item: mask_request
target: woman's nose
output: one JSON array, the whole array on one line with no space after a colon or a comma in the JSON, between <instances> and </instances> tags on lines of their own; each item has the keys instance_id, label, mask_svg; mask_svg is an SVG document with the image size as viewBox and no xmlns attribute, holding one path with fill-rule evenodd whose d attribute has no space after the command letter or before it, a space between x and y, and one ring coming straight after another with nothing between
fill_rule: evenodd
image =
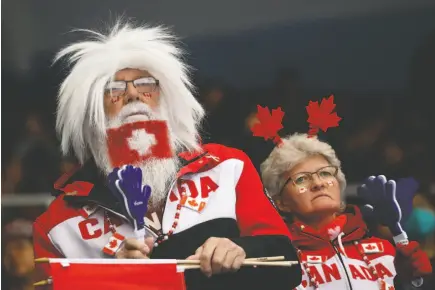
<instances>
[{"instance_id":1,"label":"woman's nose","mask_svg":"<svg viewBox=\"0 0 435 290\"><path fill-rule=\"evenodd\" d=\"M320 188L324 186L324 181L322 179L321 180L317 174L313 174L312 177L312 181L311 179L312 184L312 188L315 189L316 189Z\"/></svg>"}]
</instances>

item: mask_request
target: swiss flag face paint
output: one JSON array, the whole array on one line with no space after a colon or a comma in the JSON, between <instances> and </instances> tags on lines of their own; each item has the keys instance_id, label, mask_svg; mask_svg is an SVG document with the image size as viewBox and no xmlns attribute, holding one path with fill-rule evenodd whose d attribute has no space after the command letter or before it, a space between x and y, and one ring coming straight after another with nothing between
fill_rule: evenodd
<instances>
[{"instance_id":1,"label":"swiss flag face paint","mask_svg":"<svg viewBox=\"0 0 435 290\"><path fill-rule=\"evenodd\" d=\"M333 181L328 181L327 184L329 186L333 186L334 185Z\"/></svg>"},{"instance_id":2,"label":"swiss flag face paint","mask_svg":"<svg viewBox=\"0 0 435 290\"><path fill-rule=\"evenodd\" d=\"M164 159L173 157L173 153L169 141L167 122L161 121L151 120L153 121L144 121L129 123L115 129L109 129L107 132L107 144L109 157L113 167L120 167L128 164L133 165L151 158Z\"/></svg>"}]
</instances>

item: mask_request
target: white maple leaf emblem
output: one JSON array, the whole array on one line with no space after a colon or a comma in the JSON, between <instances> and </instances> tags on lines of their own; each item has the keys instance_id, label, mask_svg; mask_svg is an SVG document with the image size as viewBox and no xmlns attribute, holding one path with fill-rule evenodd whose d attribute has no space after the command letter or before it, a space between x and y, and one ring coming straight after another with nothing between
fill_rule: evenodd
<instances>
[{"instance_id":1,"label":"white maple leaf emblem","mask_svg":"<svg viewBox=\"0 0 435 290\"><path fill-rule=\"evenodd\" d=\"M145 129L138 129L132 131L132 136L128 138L128 144L130 148L131 149L136 151L142 156L149 154L152 146L156 145L157 143L156 139L154 134L148 134Z\"/></svg>"}]
</instances>

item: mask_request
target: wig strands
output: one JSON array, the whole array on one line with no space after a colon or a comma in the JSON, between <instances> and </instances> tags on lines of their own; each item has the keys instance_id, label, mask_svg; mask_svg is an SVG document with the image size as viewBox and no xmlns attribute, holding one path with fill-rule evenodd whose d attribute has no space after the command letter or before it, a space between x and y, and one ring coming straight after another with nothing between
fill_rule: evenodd
<instances>
[{"instance_id":1,"label":"wig strands","mask_svg":"<svg viewBox=\"0 0 435 290\"><path fill-rule=\"evenodd\" d=\"M127 68L146 70L154 77L159 80L160 96L160 106L165 106L168 111L170 126L176 134L174 142L191 151L199 149L197 137L199 125L204 115L204 110L192 94L193 87L189 77L189 67L182 61L183 51L176 46L176 39L165 27L133 27L127 23L123 25L119 20L109 34L105 35L95 31L87 30L77 30L90 34L92 39L71 44L59 52L54 61L65 58L68 64L73 68L62 84L58 96L58 102L56 128L61 137L61 148L65 155L72 149L82 164L89 156L89 131L94 131L98 135L106 135L106 118L103 105L104 89L107 82L112 80L117 71Z\"/></svg>"}]
</instances>

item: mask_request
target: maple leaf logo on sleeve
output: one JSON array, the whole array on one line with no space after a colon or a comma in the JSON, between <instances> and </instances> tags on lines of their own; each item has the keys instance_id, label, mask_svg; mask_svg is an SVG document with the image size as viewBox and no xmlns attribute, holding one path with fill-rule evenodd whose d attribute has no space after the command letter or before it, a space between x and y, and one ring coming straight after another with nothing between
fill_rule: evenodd
<instances>
[{"instance_id":1,"label":"maple leaf logo on sleeve","mask_svg":"<svg viewBox=\"0 0 435 290\"><path fill-rule=\"evenodd\" d=\"M308 132L308 137L312 137L316 136L320 128L323 132L326 132L328 128L335 127L339 127L339 122L342 118L338 116L336 112L332 112L337 104L334 104L334 96L332 95L328 98L323 98L319 106L318 100L317 102L310 101L306 108L308 115L308 122L310 128Z\"/></svg>"},{"instance_id":2,"label":"maple leaf logo on sleeve","mask_svg":"<svg viewBox=\"0 0 435 290\"><path fill-rule=\"evenodd\" d=\"M280 107L273 109L270 114L268 106L264 107L264 108L257 104L257 109L258 111L256 116L259 122L253 125L251 129L253 136L262 137L266 140L271 139L273 140L275 144L281 144L282 141L277 132L283 128L282 121L284 114Z\"/></svg>"}]
</instances>

